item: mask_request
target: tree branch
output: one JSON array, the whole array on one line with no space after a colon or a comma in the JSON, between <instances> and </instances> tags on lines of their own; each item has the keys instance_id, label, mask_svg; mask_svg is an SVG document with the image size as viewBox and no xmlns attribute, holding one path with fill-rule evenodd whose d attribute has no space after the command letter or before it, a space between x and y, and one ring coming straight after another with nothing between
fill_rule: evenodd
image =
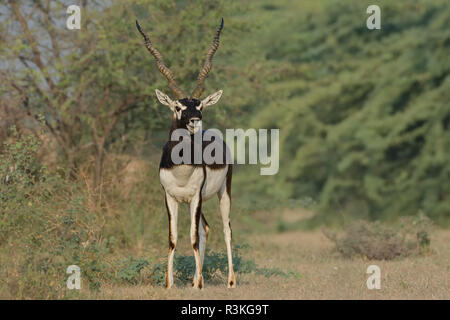
<instances>
[{"instance_id":1,"label":"tree branch","mask_svg":"<svg viewBox=\"0 0 450 320\"><path fill-rule=\"evenodd\" d=\"M55 86L53 81L49 75L42 61L40 52L37 47L36 42L28 27L27 22L21 13L17 4L14 0L9 0L9 3L16 17L20 23L24 32L25 37L29 43L33 54L33 61L37 66L42 73L49 87L53 90Z\"/></svg>"}]
</instances>

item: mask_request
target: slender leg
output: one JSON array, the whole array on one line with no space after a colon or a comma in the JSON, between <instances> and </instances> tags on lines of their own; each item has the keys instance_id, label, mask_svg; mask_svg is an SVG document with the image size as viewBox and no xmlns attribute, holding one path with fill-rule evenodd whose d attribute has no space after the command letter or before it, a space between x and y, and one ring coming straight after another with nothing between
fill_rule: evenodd
<instances>
[{"instance_id":1,"label":"slender leg","mask_svg":"<svg viewBox=\"0 0 450 320\"><path fill-rule=\"evenodd\" d=\"M191 228L190 232L192 248L193 248L196 266L196 269L194 277L193 284L194 288L201 289L203 288L202 267L199 248L200 244L200 236L199 232L200 226L201 209L202 203L201 195L199 194L194 196L190 204Z\"/></svg>"},{"instance_id":2,"label":"slender leg","mask_svg":"<svg viewBox=\"0 0 450 320\"><path fill-rule=\"evenodd\" d=\"M172 287L174 282L173 277L173 262L177 240L177 227L178 207L178 203L173 197L166 193L165 196L165 201L169 219L169 247L168 262L166 276L166 288L168 289Z\"/></svg>"},{"instance_id":3,"label":"slender leg","mask_svg":"<svg viewBox=\"0 0 450 320\"><path fill-rule=\"evenodd\" d=\"M204 257L205 259L206 243L208 238L209 232L209 226L202 212L201 217L201 222L199 225L199 239L200 241L199 246L200 258L201 266L203 269ZM193 285L194 287L197 281L197 275L195 275L193 281Z\"/></svg>"},{"instance_id":4,"label":"slender leg","mask_svg":"<svg viewBox=\"0 0 450 320\"><path fill-rule=\"evenodd\" d=\"M235 288L236 284L232 260L232 249L231 245L232 233L230 221L231 199L230 191L231 189L231 169L229 173L229 179L227 174L227 180L219 192L219 207L222 218L224 231L225 240L227 249L228 263L229 270L228 279L228 288Z\"/></svg>"},{"instance_id":5,"label":"slender leg","mask_svg":"<svg viewBox=\"0 0 450 320\"><path fill-rule=\"evenodd\" d=\"M200 246L199 246L201 262L202 267L203 267L204 257L205 259L206 241L207 243L210 228L202 212L201 218L201 222L199 231L200 235Z\"/></svg>"}]
</instances>

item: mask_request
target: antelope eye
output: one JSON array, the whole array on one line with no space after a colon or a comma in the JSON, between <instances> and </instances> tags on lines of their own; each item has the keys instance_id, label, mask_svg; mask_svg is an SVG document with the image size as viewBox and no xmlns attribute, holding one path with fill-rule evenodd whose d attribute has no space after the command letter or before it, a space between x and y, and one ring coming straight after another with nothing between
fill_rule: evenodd
<instances>
[{"instance_id":1,"label":"antelope eye","mask_svg":"<svg viewBox=\"0 0 450 320\"><path fill-rule=\"evenodd\" d=\"M181 109L180 107L176 106L175 108L178 113Z\"/></svg>"}]
</instances>

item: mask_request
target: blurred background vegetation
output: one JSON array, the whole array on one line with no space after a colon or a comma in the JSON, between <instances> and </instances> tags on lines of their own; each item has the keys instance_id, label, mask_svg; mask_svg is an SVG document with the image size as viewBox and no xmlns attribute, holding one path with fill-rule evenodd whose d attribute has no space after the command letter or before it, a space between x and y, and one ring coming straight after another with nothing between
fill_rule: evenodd
<instances>
[{"instance_id":1,"label":"blurred background vegetation","mask_svg":"<svg viewBox=\"0 0 450 320\"><path fill-rule=\"evenodd\" d=\"M232 216L237 242L245 241L245 233L265 230L264 220L270 211L269 228L287 229L278 212L285 207L307 207L314 211L313 217L300 227L340 224L357 219L396 221L400 216L422 214L441 226L448 226L450 213L450 6L447 0L375 1L381 8L381 30L368 30L366 9L373 1L208 1L165 0L87 1L41 1L3 1L0 5L0 160L0 261L10 261L0 265L0 295L20 297L64 297L64 265L78 264L87 272L92 288L98 287L103 279L116 279L130 270L122 270L124 255L156 258L167 249L167 220L158 175L160 148L167 138L171 114L155 100L154 88L169 92L165 78L158 72L153 58L146 50L134 24L137 18L176 76L179 85L188 92L194 87L196 77L221 17L226 21L220 47L214 58L214 67L206 82L208 94L222 88L224 93L218 105L205 112L204 126L220 128L280 128L280 170L276 176L259 176L259 166L236 166L233 183L234 205ZM223 250L220 220L215 203L208 203L205 209L208 220L216 231L211 237L211 248ZM67 6L78 3L82 9L82 30L66 30ZM187 215L180 215L180 242L187 242ZM131 259L133 266L145 266Z\"/></svg>"}]
</instances>

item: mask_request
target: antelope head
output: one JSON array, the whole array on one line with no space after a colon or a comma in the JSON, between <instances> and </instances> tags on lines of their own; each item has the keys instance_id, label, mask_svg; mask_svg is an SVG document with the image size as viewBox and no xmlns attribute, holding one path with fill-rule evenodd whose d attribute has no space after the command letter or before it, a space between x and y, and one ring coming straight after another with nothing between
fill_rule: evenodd
<instances>
[{"instance_id":1,"label":"antelope head","mask_svg":"<svg viewBox=\"0 0 450 320\"><path fill-rule=\"evenodd\" d=\"M208 52L203 66L197 78L197 85L191 96L187 96L176 83L173 74L168 67L164 64L162 56L158 50L153 46L148 36L142 30L136 19L136 26L138 30L144 38L144 43L149 52L153 55L156 60L157 66L159 70L168 80L168 85L176 99L172 99L166 94L159 90L155 90L158 99L162 104L167 106L172 110L176 128L187 128L191 134L196 132L201 128L202 112L204 108L216 104L224 91L220 90L212 94L201 100L200 99L205 87L205 80L212 67L212 59L219 45L220 34L222 30L224 22L222 17L221 23L216 33L211 46Z\"/></svg>"}]
</instances>

